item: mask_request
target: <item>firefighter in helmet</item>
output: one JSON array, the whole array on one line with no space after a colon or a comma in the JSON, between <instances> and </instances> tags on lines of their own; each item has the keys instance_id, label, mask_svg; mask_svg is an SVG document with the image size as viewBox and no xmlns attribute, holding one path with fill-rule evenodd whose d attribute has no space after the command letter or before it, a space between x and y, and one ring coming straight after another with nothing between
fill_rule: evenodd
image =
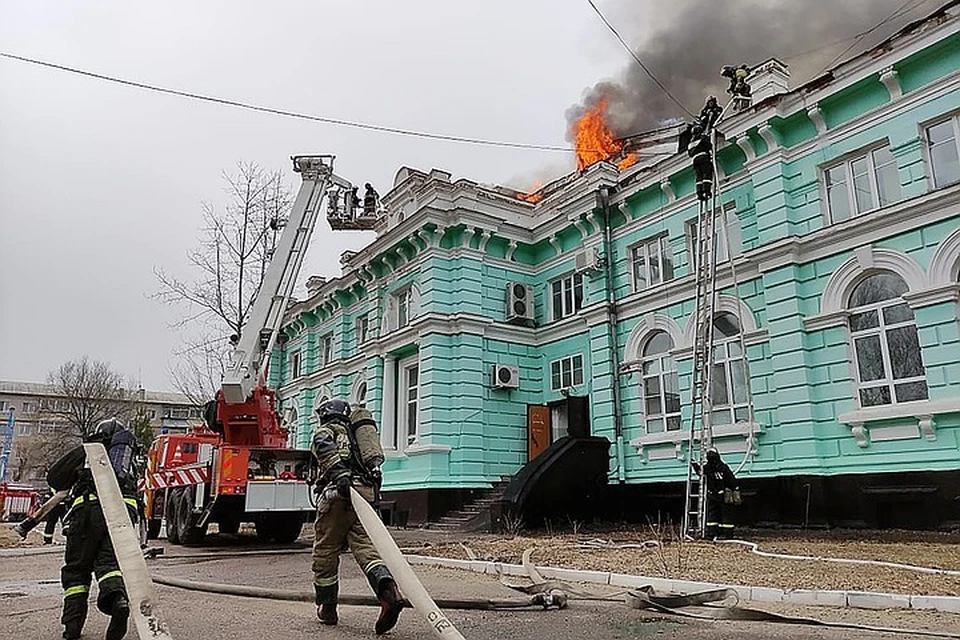
<instances>
[{"instance_id":1,"label":"firefighter in helmet","mask_svg":"<svg viewBox=\"0 0 960 640\"><path fill-rule=\"evenodd\" d=\"M66 546L61 578L64 594L63 611L61 621L64 627L63 636L65 640L79 640L87 615L91 575L96 575L98 591L97 607L111 618L106 633L106 640L121 640L126 634L130 608L122 576L108 532L108 527L101 508L92 474L86 464L86 455L82 446L76 446L54 463L47 474L48 484L56 491L71 491L66 517ZM100 442L106 449L132 522L136 522L138 510L135 461L137 447L134 435L116 418L100 421L85 437L85 442Z\"/></svg>"},{"instance_id":2,"label":"firefighter in helmet","mask_svg":"<svg viewBox=\"0 0 960 640\"><path fill-rule=\"evenodd\" d=\"M734 526L729 516L730 510L727 505L739 504L739 488L736 478L728 465L723 462L717 449L712 447L706 451L706 463L701 467L695 463L695 469L705 482L706 505L705 522L705 536L709 539L727 539L731 537Z\"/></svg>"},{"instance_id":3,"label":"firefighter in helmet","mask_svg":"<svg viewBox=\"0 0 960 640\"><path fill-rule=\"evenodd\" d=\"M316 409L319 424L313 438L311 450L316 462L320 497L318 501L312 564L318 617L324 625L336 625L338 621L337 604L339 589L339 553L345 546L349 547L380 602L381 610L375 628L377 635L385 633L395 626L404 604L394 579L375 548L351 506L350 489L355 488L367 501L376 502L382 478L379 467L384 459L374 421L369 411L364 408L352 410L347 402L337 399L324 400Z\"/></svg>"},{"instance_id":4,"label":"firefighter in helmet","mask_svg":"<svg viewBox=\"0 0 960 640\"><path fill-rule=\"evenodd\" d=\"M687 153L693 160L693 166L695 173L697 199L703 203L711 199L714 174L713 158L712 154L713 149L709 133L698 123L692 127L690 134L690 142L687 149Z\"/></svg>"}]
</instances>

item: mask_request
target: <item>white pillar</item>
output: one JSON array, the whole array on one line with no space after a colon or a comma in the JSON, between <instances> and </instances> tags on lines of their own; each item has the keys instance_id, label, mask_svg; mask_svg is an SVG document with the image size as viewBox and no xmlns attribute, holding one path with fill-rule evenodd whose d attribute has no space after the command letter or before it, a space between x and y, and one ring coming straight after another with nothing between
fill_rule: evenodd
<instances>
[{"instance_id":1,"label":"white pillar","mask_svg":"<svg viewBox=\"0 0 960 640\"><path fill-rule=\"evenodd\" d=\"M396 381L397 361L395 357L385 356L383 360L383 382L381 404L381 441L384 449L394 450L398 449L396 433L397 428L396 413Z\"/></svg>"}]
</instances>

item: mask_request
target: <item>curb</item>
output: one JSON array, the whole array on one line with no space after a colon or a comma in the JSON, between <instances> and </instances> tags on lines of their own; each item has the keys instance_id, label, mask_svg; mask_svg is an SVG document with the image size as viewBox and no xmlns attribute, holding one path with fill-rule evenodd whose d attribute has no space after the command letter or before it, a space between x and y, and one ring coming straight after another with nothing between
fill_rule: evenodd
<instances>
[{"instance_id":1,"label":"curb","mask_svg":"<svg viewBox=\"0 0 960 640\"><path fill-rule=\"evenodd\" d=\"M931 610L948 613L960 614L960 597L896 594L872 592L790 589L711 583L669 579L596 571L586 571L537 566L537 570L546 578L568 581L632 588L648 585L657 590L684 593L723 588L735 590L742 601L841 607L876 610L895 609ZM411 564L464 570L494 575L528 576L522 565L485 561L463 560L412 555L406 557Z\"/></svg>"},{"instance_id":2,"label":"curb","mask_svg":"<svg viewBox=\"0 0 960 640\"><path fill-rule=\"evenodd\" d=\"M57 544L44 547L9 548L0 550L0 558L9 557L18 557L53 554L57 553L62 554L65 548L63 544Z\"/></svg>"}]
</instances>

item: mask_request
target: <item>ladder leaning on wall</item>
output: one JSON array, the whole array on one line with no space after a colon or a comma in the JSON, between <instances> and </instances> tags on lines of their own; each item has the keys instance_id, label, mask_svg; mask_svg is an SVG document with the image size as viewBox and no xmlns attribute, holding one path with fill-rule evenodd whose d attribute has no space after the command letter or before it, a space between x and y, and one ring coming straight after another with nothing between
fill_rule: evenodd
<instances>
[{"instance_id":1,"label":"ladder leaning on wall","mask_svg":"<svg viewBox=\"0 0 960 640\"><path fill-rule=\"evenodd\" d=\"M719 168L717 162L717 126L735 103L735 97L725 107L710 130L713 168L712 197L706 201L700 201L694 241L692 245L696 275L695 321L690 422L687 440L688 459L682 529L686 537L704 538L706 527L706 504L705 485L697 471L697 466L703 464L706 452L713 444L712 416L713 410L711 392L713 387L715 335L714 321L716 317L718 297L717 280L717 218L723 216L722 224L728 229L727 216L721 201ZM739 326L740 354L743 368L748 416L748 434L752 433L755 420L743 333L742 317L737 312L736 317ZM736 293L739 288L728 233L723 233L730 262L733 289ZM748 444L744 464L751 453L752 437L748 435ZM733 387L727 390L732 399Z\"/></svg>"}]
</instances>

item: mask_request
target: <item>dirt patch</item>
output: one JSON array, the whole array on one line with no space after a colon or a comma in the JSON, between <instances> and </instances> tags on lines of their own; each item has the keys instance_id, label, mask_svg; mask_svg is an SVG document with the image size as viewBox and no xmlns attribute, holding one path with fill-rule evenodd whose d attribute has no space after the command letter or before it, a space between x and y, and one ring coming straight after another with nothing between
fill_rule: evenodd
<instances>
[{"instance_id":1,"label":"dirt patch","mask_svg":"<svg viewBox=\"0 0 960 640\"><path fill-rule=\"evenodd\" d=\"M916 594L960 596L960 576L926 574L904 569L867 565L848 565L819 561L766 558L752 554L746 547L706 542L663 541L662 548L624 548L617 545L640 543L653 538L648 532L619 530L603 534L501 537L490 536L466 537L461 542L434 541L425 554L469 560L468 548L479 559L519 564L524 549L534 548L531 558L535 565L614 572L665 578L794 589L848 590ZM883 561L960 571L960 546L957 534L933 534L853 532L816 534L767 532L740 536L759 543L762 550L798 555Z\"/></svg>"},{"instance_id":2,"label":"dirt patch","mask_svg":"<svg viewBox=\"0 0 960 640\"><path fill-rule=\"evenodd\" d=\"M41 546L42 542L42 535L36 530L29 533L26 540L21 540L20 536L13 531L11 526L4 524L0 526L0 548L27 547Z\"/></svg>"}]
</instances>

